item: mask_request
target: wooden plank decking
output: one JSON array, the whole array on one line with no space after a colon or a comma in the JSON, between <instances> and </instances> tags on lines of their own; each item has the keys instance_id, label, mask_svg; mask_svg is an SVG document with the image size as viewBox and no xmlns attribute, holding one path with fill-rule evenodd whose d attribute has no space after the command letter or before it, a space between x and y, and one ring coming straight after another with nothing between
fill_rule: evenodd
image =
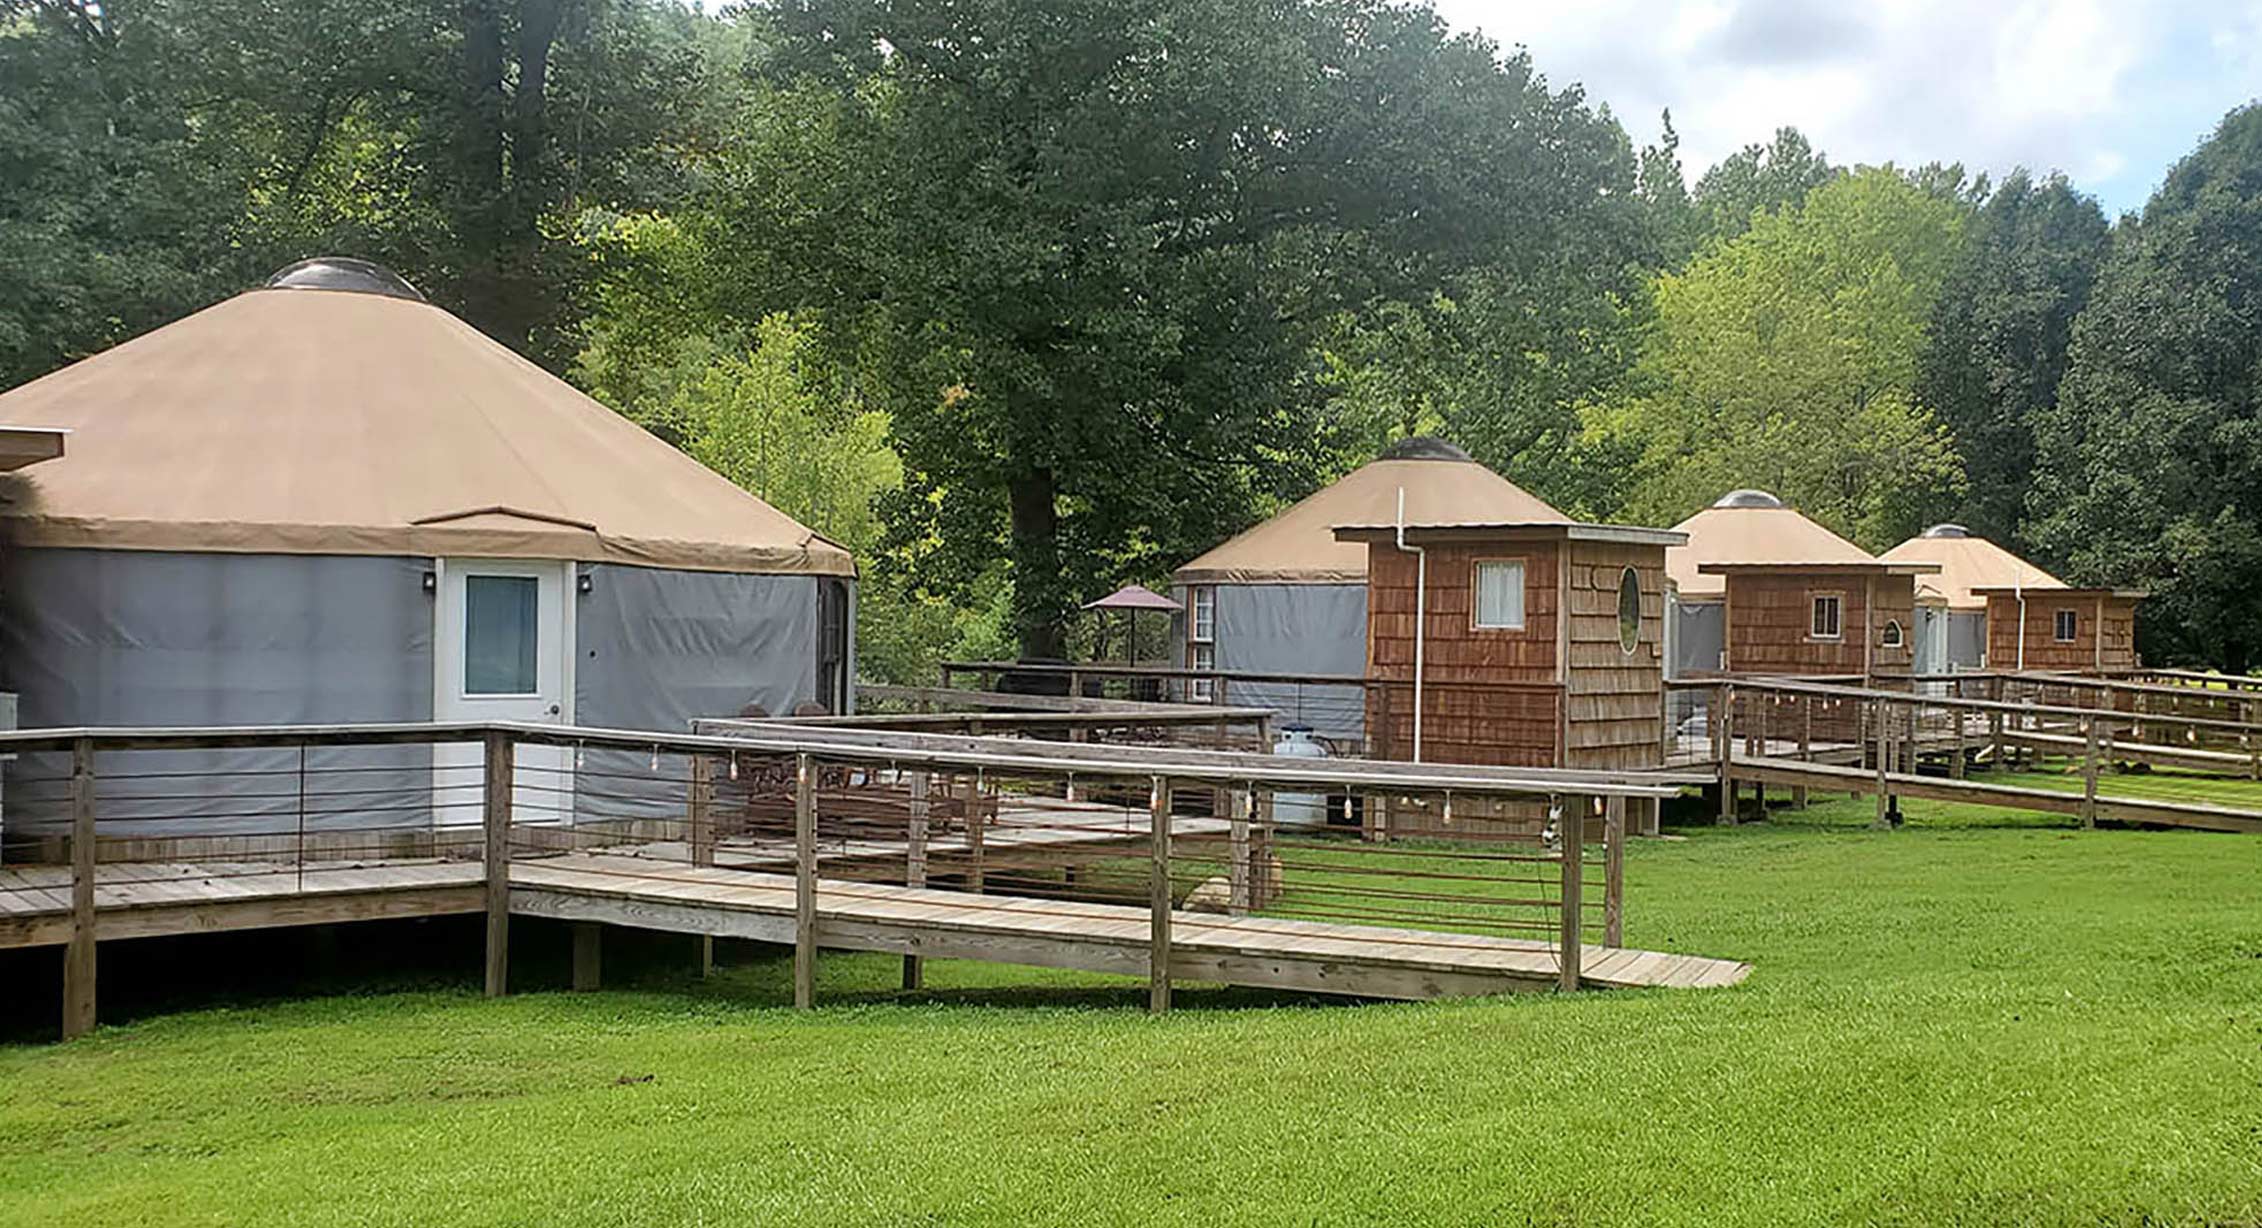
<instances>
[{"instance_id":1,"label":"wooden plank decking","mask_svg":"<svg viewBox=\"0 0 2262 1228\"><path fill-rule=\"evenodd\" d=\"M1188 980L1402 999L1499 993L1550 987L1558 978L1554 950L1544 941L1179 911L1172 913L1171 974ZM484 908L483 865L463 860L320 865L109 863L98 868L96 898L99 937L108 939L397 917L476 913ZM1150 933L1147 908L822 879L817 898L819 941L824 948L991 961L1147 976ZM572 853L511 863L511 913L781 943L794 941L795 885L792 875L702 866L615 853ZM0 946L57 945L70 939L70 867L38 865L0 869ZM1606 987L1707 987L1739 983L1750 971L1742 962L1587 945L1582 979Z\"/></svg>"}]
</instances>

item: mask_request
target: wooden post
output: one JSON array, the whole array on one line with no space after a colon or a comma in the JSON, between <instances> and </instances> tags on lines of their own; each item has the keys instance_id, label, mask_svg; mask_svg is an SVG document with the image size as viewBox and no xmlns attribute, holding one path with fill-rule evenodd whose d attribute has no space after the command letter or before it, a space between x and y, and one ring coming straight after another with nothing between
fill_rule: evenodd
<instances>
[{"instance_id":1,"label":"wooden post","mask_svg":"<svg viewBox=\"0 0 2262 1228\"><path fill-rule=\"evenodd\" d=\"M2085 751L2083 769L2084 795L2080 814L2082 826L2087 830L2096 826L2096 814L2101 720L2093 717L2084 720Z\"/></svg>"},{"instance_id":2,"label":"wooden post","mask_svg":"<svg viewBox=\"0 0 2262 1228\"><path fill-rule=\"evenodd\" d=\"M1604 946L1612 948L1623 947L1623 865L1627 799L1622 796L1611 796L1605 801L1605 899Z\"/></svg>"},{"instance_id":3,"label":"wooden post","mask_svg":"<svg viewBox=\"0 0 2262 1228\"><path fill-rule=\"evenodd\" d=\"M1800 760L1810 762L1812 758L1813 732L1813 713L1814 695L1809 694L1801 696L1799 701L1802 715L1798 752ZM1797 785L1792 788L1792 804L1795 809L1804 810L1808 803L1807 786Z\"/></svg>"},{"instance_id":4,"label":"wooden post","mask_svg":"<svg viewBox=\"0 0 2262 1228\"><path fill-rule=\"evenodd\" d=\"M1913 699L1906 707L1906 717L1898 762L1900 771L1904 774L1915 774L1919 769L1922 703Z\"/></svg>"},{"instance_id":5,"label":"wooden post","mask_svg":"<svg viewBox=\"0 0 2262 1228\"><path fill-rule=\"evenodd\" d=\"M692 754L690 766L689 820L689 847L691 865L711 867L714 863L714 841L712 811L714 792L712 759L705 754Z\"/></svg>"},{"instance_id":6,"label":"wooden post","mask_svg":"<svg viewBox=\"0 0 2262 1228\"><path fill-rule=\"evenodd\" d=\"M1948 710L1954 730L1952 742L1950 766L1952 778L1960 780L1966 778L1966 737L1965 724L1967 713L1965 709L1957 707ZM1956 686L1956 698L1961 699L1960 681Z\"/></svg>"},{"instance_id":7,"label":"wooden post","mask_svg":"<svg viewBox=\"0 0 2262 1228\"><path fill-rule=\"evenodd\" d=\"M509 833L515 784L514 742L507 733L493 732L486 734L483 815L486 927L485 994L490 997L502 996L507 990L509 909Z\"/></svg>"},{"instance_id":8,"label":"wooden post","mask_svg":"<svg viewBox=\"0 0 2262 1228\"><path fill-rule=\"evenodd\" d=\"M1733 716L1734 690L1732 686L1723 683L1716 692L1719 709L1716 740L1716 751L1719 765L1720 795L1718 823L1731 825L1736 819L1737 788L1732 770L1733 746Z\"/></svg>"},{"instance_id":9,"label":"wooden post","mask_svg":"<svg viewBox=\"0 0 2262 1228\"><path fill-rule=\"evenodd\" d=\"M1252 796L1251 790L1233 790L1229 795L1229 913L1236 916L1245 915L1251 910L1250 815Z\"/></svg>"},{"instance_id":10,"label":"wooden post","mask_svg":"<svg viewBox=\"0 0 2262 1228\"><path fill-rule=\"evenodd\" d=\"M572 928L572 990L579 992L595 991L601 986L601 925L591 922L575 922Z\"/></svg>"},{"instance_id":11,"label":"wooden post","mask_svg":"<svg viewBox=\"0 0 2262 1228\"><path fill-rule=\"evenodd\" d=\"M1151 778L1150 805L1150 978L1149 1010L1158 1013L1167 1011L1171 1004L1170 959L1171 953L1172 898L1170 876L1171 794L1169 785L1162 776Z\"/></svg>"},{"instance_id":12,"label":"wooden post","mask_svg":"<svg viewBox=\"0 0 2262 1228\"><path fill-rule=\"evenodd\" d=\"M795 822L796 916L793 970L794 1004L796 1008L807 1009L814 1005L816 958L816 893L817 889L815 789L814 768L810 755L804 752L797 756Z\"/></svg>"},{"instance_id":13,"label":"wooden post","mask_svg":"<svg viewBox=\"0 0 2262 1228\"><path fill-rule=\"evenodd\" d=\"M1889 711L1882 698L1871 701L1879 706L1875 722L1875 815L1872 827L1886 830L1890 825L1888 814L1889 807L1888 768L1891 739Z\"/></svg>"},{"instance_id":14,"label":"wooden post","mask_svg":"<svg viewBox=\"0 0 2262 1228\"><path fill-rule=\"evenodd\" d=\"M919 771L912 774L909 784L910 796L907 843L906 887L920 888L926 886L928 869L927 845L931 810L929 772ZM906 991L923 989L923 956L905 955L902 964L902 986Z\"/></svg>"},{"instance_id":15,"label":"wooden post","mask_svg":"<svg viewBox=\"0 0 2262 1228\"><path fill-rule=\"evenodd\" d=\"M1065 786L1065 799L1072 802L1081 801L1085 798L1085 790L1072 775ZM1071 724L1068 737L1071 744L1083 744L1089 740L1089 732L1087 726L1079 722Z\"/></svg>"},{"instance_id":16,"label":"wooden post","mask_svg":"<svg viewBox=\"0 0 2262 1228\"><path fill-rule=\"evenodd\" d=\"M1582 959L1581 915L1583 904L1583 834L1590 801L1584 797L1572 797L1563 803L1560 839L1560 878L1559 989L1570 992L1579 988Z\"/></svg>"},{"instance_id":17,"label":"wooden post","mask_svg":"<svg viewBox=\"0 0 2262 1228\"><path fill-rule=\"evenodd\" d=\"M1272 871L1276 831L1274 820L1274 794L1268 789L1256 798L1254 810L1254 830L1251 852L1252 873L1251 904L1253 910L1270 906L1282 885Z\"/></svg>"},{"instance_id":18,"label":"wooden post","mask_svg":"<svg viewBox=\"0 0 2262 1228\"><path fill-rule=\"evenodd\" d=\"M96 855L96 818L93 740L81 737L73 741L72 798L72 930L65 953L62 1038L69 1040L90 1032L96 1023L97 920L95 907Z\"/></svg>"},{"instance_id":19,"label":"wooden post","mask_svg":"<svg viewBox=\"0 0 2262 1228\"><path fill-rule=\"evenodd\" d=\"M966 823L969 861L966 877L966 889L972 893L982 893L985 887L985 836L983 814L982 786L979 776L965 778L966 801L964 810Z\"/></svg>"}]
</instances>

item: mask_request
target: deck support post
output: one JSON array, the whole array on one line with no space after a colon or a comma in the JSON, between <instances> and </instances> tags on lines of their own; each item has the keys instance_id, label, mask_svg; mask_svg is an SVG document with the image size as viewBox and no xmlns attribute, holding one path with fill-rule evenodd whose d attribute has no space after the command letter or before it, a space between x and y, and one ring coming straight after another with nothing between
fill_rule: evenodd
<instances>
[{"instance_id":1,"label":"deck support post","mask_svg":"<svg viewBox=\"0 0 2262 1228\"><path fill-rule=\"evenodd\" d=\"M1890 711L1883 699L1873 701L1879 706L1875 723L1875 812L1873 828L1886 829L1890 828L1889 812L1890 800L1888 778L1888 769L1891 746Z\"/></svg>"},{"instance_id":2,"label":"deck support post","mask_svg":"<svg viewBox=\"0 0 2262 1228\"><path fill-rule=\"evenodd\" d=\"M577 992L596 991L601 985L602 926L593 922L577 922L573 924L572 943L572 989Z\"/></svg>"},{"instance_id":3,"label":"deck support post","mask_svg":"<svg viewBox=\"0 0 2262 1228\"><path fill-rule=\"evenodd\" d=\"M484 739L483 846L486 918L484 993L490 998L507 993L508 971L510 826L515 784L515 744L509 733L489 732Z\"/></svg>"},{"instance_id":4,"label":"deck support post","mask_svg":"<svg viewBox=\"0 0 2262 1228\"><path fill-rule=\"evenodd\" d=\"M96 852L93 742L82 737L73 741L72 764L72 928L65 954L61 1031L65 1041L91 1032L96 1023L97 922L95 904Z\"/></svg>"},{"instance_id":5,"label":"deck support post","mask_svg":"<svg viewBox=\"0 0 2262 1228\"><path fill-rule=\"evenodd\" d=\"M927 844L931 806L930 797L931 777L927 771L917 771L911 775L909 783L910 798L908 824L905 886L916 888L924 887L927 882ZM919 990L923 988L923 957L916 955L904 955L902 965L902 989Z\"/></svg>"},{"instance_id":6,"label":"deck support post","mask_svg":"<svg viewBox=\"0 0 2262 1228\"><path fill-rule=\"evenodd\" d=\"M1724 683L1716 693L1719 709L1716 727L1716 753L1719 766L1720 790L1718 823L1731 824L1736 820L1737 788L1732 769L1734 741L1733 720L1734 688Z\"/></svg>"},{"instance_id":7,"label":"deck support post","mask_svg":"<svg viewBox=\"0 0 2262 1228\"><path fill-rule=\"evenodd\" d=\"M1966 757L1966 710L1959 707L1951 707L1948 713L1954 730L1951 751L1950 769L1952 779L1964 780L1967 774ZM1957 685L1957 699L1961 698L1960 681Z\"/></svg>"},{"instance_id":8,"label":"deck support post","mask_svg":"<svg viewBox=\"0 0 2262 1228\"><path fill-rule=\"evenodd\" d=\"M1252 882L1250 896L1252 910L1265 908L1273 902L1282 886L1274 870L1276 829L1273 792L1267 790L1254 797L1253 826L1250 857Z\"/></svg>"},{"instance_id":9,"label":"deck support post","mask_svg":"<svg viewBox=\"0 0 2262 1228\"><path fill-rule=\"evenodd\" d=\"M2083 720L2085 747L2083 770L2083 799L2080 815L2082 828L2092 829L2096 826L2098 775L2100 752L2100 719L2093 717Z\"/></svg>"},{"instance_id":10,"label":"deck support post","mask_svg":"<svg viewBox=\"0 0 2262 1228\"><path fill-rule=\"evenodd\" d=\"M794 1006L806 1010L814 1005L816 958L816 826L814 766L809 754L804 752L796 756L795 833L796 906L793 972Z\"/></svg>"},{"instance_id":11,"label":"deck support post","mask_svg":"<svg viewBox=\"0 0 2262 1228\"><path fill-rule=\"evenodd\" d=\"M696 866L712 866L714 862L714 837L712 816L714 791L712 759L705 754L693 754L690 758L690 782L688 802L688 842L690 863Z\"/></svg>"},{"instance_id":12,"label":"deck support post","mask_svg":"<svg viewBox=\"0 0 2262 1228\"><path fill-rule=\"evenodd\" d=\"M1814 695L1802 695L1799 700L1802 718L1798 750L1799 759L1803 762L1812 762ZM1792 791L1792 807L1803 811L1808 805L1807 787L1803 785L1794 785Z\"/></svg>"},{"instance_id":13,"label":"deck support post","mask_svg":"<svg viewBox=\"0 0 2262 1228\"><path fill-rule=\"evenodd\" d=\"M980 775L964 777L966 799L964 808L968 854L968 869L966 875L966 889L977 895L985 890L985 838L983 808L983 785Z\"/></svg>"},{"instance_id":14,"label":"deck support post","mask_svg":"<svg viewBox=\"0 0 2262 1228\"><path fill-rule=\"evenodd\" d=\"M1171 813L1171 788L1165 777L1151 777L1150 796L1150 958L1149 1011L1157 1013L1168 1011L1171 1005L1171 984L1170 975L1172 908L1170 873Z\"/></svg>"},{"instance_id":15,"label":"deck support post","mask_svg":"<svg viewBox=\"0 0 2262 1228\"><path fill-rule=\"evenodd\" d=\"M1583 835L1592 799L1577 795L1561 802L1560 851L1560 875L1559 990L1574 991L1580 987L1582 956L1581 922L1583 907Z\"/></svg>"},{"instance_id":16,"label":"deck support post","mask_svg":"<svg viewBox=\"0 0 2262 1228\"><path fill-rule=\"evenodd\" d=\"M1250 826L1253 791L1245 789L1235 789L1227 793L1229 860L1229 915L1245 916L1251 909L1252 881Z\"/></svg>"},{"instance_id":17,"label":"deck support post","mask_svg":"<svg viewBox=\"0 0 2262 1228\"><path fill-rule=\"evenodd\" d=\"M1623 865L1627 799L1622 796L1610 796L1605 803L1605 859L1604 946L1611 948L1623 947Z\"/></svg>"}]
</instances>

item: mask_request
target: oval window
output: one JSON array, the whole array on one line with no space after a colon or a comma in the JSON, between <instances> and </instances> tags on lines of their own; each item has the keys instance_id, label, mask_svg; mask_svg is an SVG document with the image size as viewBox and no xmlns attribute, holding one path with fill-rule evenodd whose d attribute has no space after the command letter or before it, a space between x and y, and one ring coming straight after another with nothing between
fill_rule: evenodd
<instances>
[{"instance_id":1,"label":"oval window","mask_svg":"<svg viewBox=\"0 0 2262 1228\"><path fill-rule=\"evenodd\" d=\"M1904 634L1902 626L1897 620L1889 620L1885 625L1882 636L1882 647L1897 648L1903 646Z\"/></svg>"},{"instance_id":2,"label":"oval window","mask_svg":"<svg viewBox=\"0 0 2262 1228\"><path fill-rule=\"evenodd\" d=\"M1618 595L1618 618L1620 641L1623 652L1630 655L1636 651L1640 638L1642 612L1640 583L1636 570L1629 567L1623 570Z\"/></svg>"}]
</instances>

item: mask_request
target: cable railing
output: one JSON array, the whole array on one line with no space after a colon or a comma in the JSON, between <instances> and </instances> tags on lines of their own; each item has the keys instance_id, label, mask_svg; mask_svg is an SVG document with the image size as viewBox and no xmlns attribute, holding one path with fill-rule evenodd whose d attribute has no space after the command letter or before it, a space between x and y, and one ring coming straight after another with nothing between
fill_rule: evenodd
<instances>
[{"instance_id":1,"label":"cable railing","mask_svg":"<svg viewBox=\"0 0 2262 1228\"><path fill-rule=\"evenodd\" d=\"M14 754L0 829L0 920L10 941L66 945L66 1032L92 1024L92 946L98 938L207 928L304 922L309 897L363 902L355 916L410 915L395 891L424 891L424 911L488 911L489 989L507 984L506 914L579 891L628 895L664 929L671 907L739 910L749 930L795 946L797 1002L810 1001L818 945L904 951L909 985L931 952L1037 963L1067 959L1147 977L1153 1006L1168 1006L1172 980L1235 980L1241 951L1282 950L1281 961L1460 961L1577 988L1586 949L1622 943L1624 803L1668 796L1678 785L1642 774L1286 758L1266 754L730 720L679 735L512 724L37 730L0 734L0 754Z\"/></svg>"},{"instance_id":2,"label":"cable railing","mask_svg":"<svg viewBox=\"0 0 2262 1228\"><path fill-rule=\"evenodd\" d=\"M2101 818L2238 831L2262 830L2262 811L2227 803L2222 788L2175 790L2150 784L2153 772L2172 772L2195 780L2262 781L2262 725L2114 705L2113 693L2064 677L1975 673L1915 679L1908 689L1865 688L1810 680L1744 675L1673 684L1705 709L1708 749L1693 751L1684 737L1680 762L1711 763L1722 780L1720 818L1734 818L1740 782L1762 789L1770 778L1794 780L1794 805L1803 802L1806 789L1834 783L1829 772L1796 772L1788 764L1835 766L1846 783L1877 798L1879 825L1897 816L1897 798L1907 794L2069 814L2091 827ZM1965 785L1977 768L2018 775L2015 782L1942 788L1925 783L1930 776ZM1858 783L1845 773L1869 774Z\"/></svg>"}]
</instances>

